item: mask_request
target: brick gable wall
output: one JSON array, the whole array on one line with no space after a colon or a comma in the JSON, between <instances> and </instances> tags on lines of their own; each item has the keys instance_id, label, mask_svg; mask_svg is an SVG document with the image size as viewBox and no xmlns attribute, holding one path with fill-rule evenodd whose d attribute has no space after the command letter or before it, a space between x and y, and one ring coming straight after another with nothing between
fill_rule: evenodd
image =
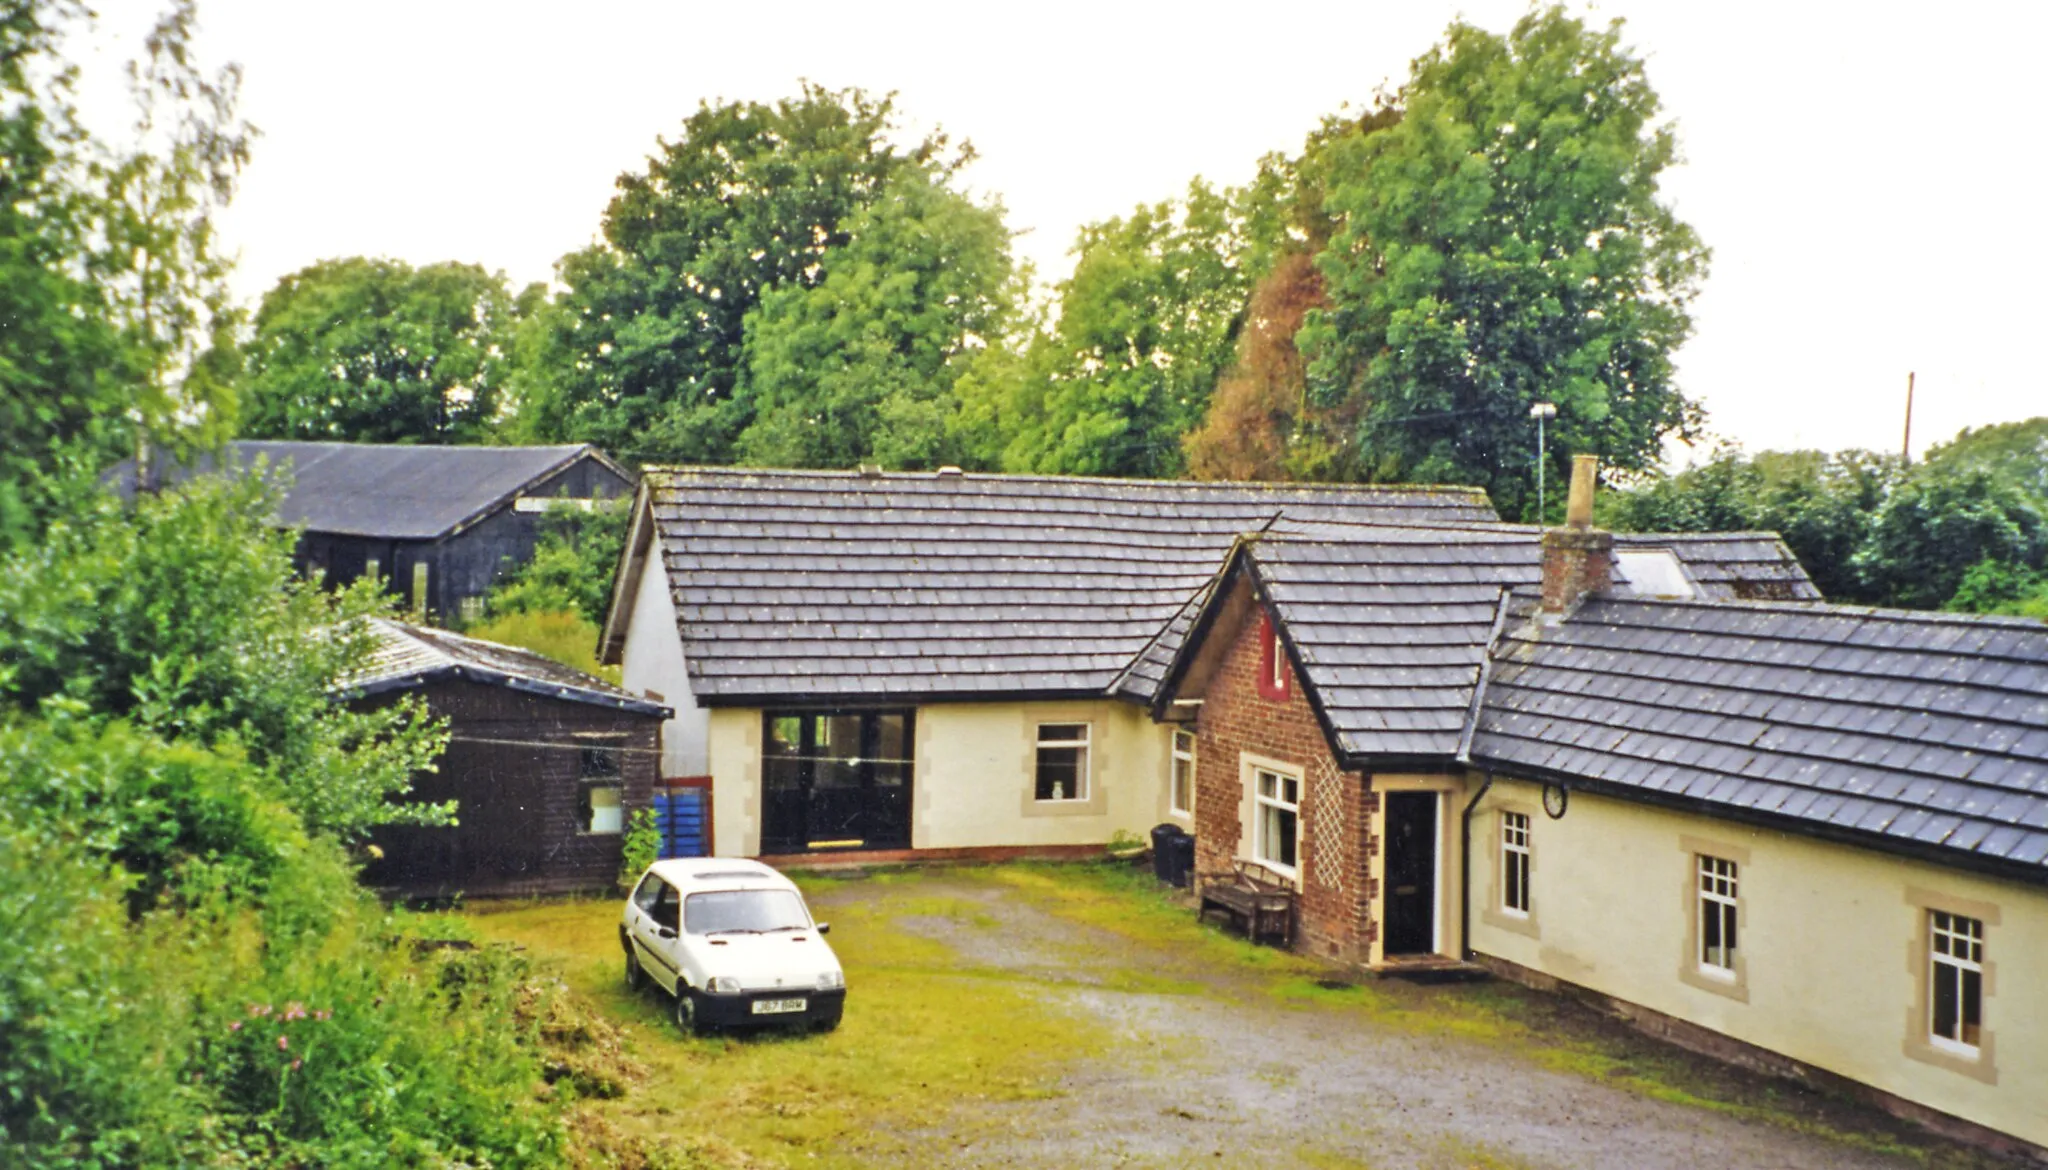
<instances>
[{"instance_id":1,"label":"brick gable wall","mask_svg":"<svg viewBox=\"0 0 2048 1170\"><path fill-rule=\"evenodd\" d=\"M1370 876L1370 861L1379 844L1370 837L1371 818L1379 800L1363 775L1339 770L1290 662L1284 700L1261 698L1262 625L1256 608L1247 617L1206 690L1197 723L1196 867L1199 875L1227 874L1234 859L1250 856L1250 843L1242 840L1241 810L1249 800L1241 769L1243 752L1297 766L1304 780L1298 838L1301 888L1299 946L1316 954L1349 962L1366 962L1377 927L1370 911L1377 894Z\"/></svg>"}]
</instances>

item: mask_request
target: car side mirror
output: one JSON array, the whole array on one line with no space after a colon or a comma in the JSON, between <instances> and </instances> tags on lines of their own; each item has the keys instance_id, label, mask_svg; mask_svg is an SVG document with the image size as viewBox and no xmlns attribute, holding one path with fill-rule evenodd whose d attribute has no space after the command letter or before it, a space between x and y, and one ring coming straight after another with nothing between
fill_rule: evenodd
<instances>
[{"instance_id":1,"label":"car side mirror","mask_svg":"<svg viewBox=\"0 0 2048 1170\"><path fill-rule=\"evenodd\" d=\"M815 926L816 934L823 935L829 934L830 930L830 923L817 923Z\"/></svg>"}]
</instances>

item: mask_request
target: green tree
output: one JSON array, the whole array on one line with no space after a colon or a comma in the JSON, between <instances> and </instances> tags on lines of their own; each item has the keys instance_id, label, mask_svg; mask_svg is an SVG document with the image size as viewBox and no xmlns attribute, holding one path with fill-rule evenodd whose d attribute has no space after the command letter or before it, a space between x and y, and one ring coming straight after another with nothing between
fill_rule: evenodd
<instances>
[{"instance_id":1,"label":"green tree","mask_svg":"<svg viewBox=\"0 0 2048 1170\"><path fill-rule=\"evenodd\" d=\"M2003 476L1981 465L1930 462L1922 465L1889 494L1872 519L1869 537L1856 558L1856 566L1872 593L1889 604L1935 609L1954 599L1969 569L1988 559L2027 574L2048 566L2048 508Z\"/></svg>"},{"instance_id":2,"label":"green tree","mask_svg":"<svg viewBox=\"0 0 2048 1170\"><path fill-rule=\"evenodd\" d=\"M2048 416L2026 420L1965 429L1947 442L1934 445L1925 454L1923 464L1949 467L1978 466L2018 488L2048 509Z\"/></svg>"},{"instance_id":3,"label":"green tree","mask_svg":"<svg viewBox=\"0 0 2048 1170\"><path fill-rule=\"evenodd\" d=\"M1002 329L1009 312L1012 269L1000 208L978 206L919 171L905 169L890 179L878 200L856 211L846 222L846 242L825 254L819 284L790 283L767 292L745 322L745 366L739 396L753 404L754 419L736 441L741 459L760 466L843 467L871 461L893 468L927 468L959 460L949 441L958 407L953 385L989 337Z\"/></svg>"},{"instance_id":4,"label":"green tree","mask_svg":"<svg viewBox=\"0 0 2048 1170\"><path fill-rule=\"evenodd\" d=\"M105 292L83 265L94 201L81 176L90 142L76 120L68 74L57 57L66 32L65 11L54 4L16 3L0 7L0 322L0 482L0 547L24 539L56 508L62 484L96 468L126 443L130 379L138 373L136 356L107 317Z\"/></svg>"},{"instance_id":5,"label":"green tree","mask_svg":"<svg viewBox=\"0 0 2048 1170\"><path fill-rule=\"evenodd\" d=\"M562 259L562 311L545 316L558 335L529 347L559 362L522 380L521 433L537 439L587 441L636 457L728 464L736 458L738 437L755 421L755 405L744 390L746 322L769 293L785 287L812 288L826 281L831 253L849 242L855 216L884 197L898 173L919 172L943 187L972 152L937 133L899 148L894 102L853 89L834 91L806 83L799 96L774 103L705 104L685 122L680 139L662 142L644 172L623 174L603 221L603 242Z\"/></svg>"},{"instance_id":6,"label":"green tree","mask_svg":"<svg viewBox=\"0 0 2048 1170\"><path fill-rule=\"evenodd\" d=\"M232 64L211 75L199 69L192 46L196 12L194 0L175 0L146 38L144 57L127 65L129 92L137 115L128 144L100 151L92 166L95 216L86 267L104 290L106 311L141 361L129 414L141 437L144 457L157 445L178 453L217 442L233 432L237 407L226 362L240 318L227 283L233 259L219 247L212 217L230 203L256 133L237 113L241 72Z\"/></svg>"},{"instance_id":7,"label":"green tree","mask_svg":"<svg viewBox=\"0 0 2048 1170\"><path fill-rule=\"evenodd\" d=\"M318 263L285 277L265 295L255 317L253 337L242 347L240 388L243 435L258 438L442 444L483 441L492 435L515 347L519 315L503 276L470 264L444 263L415 268L400 261L351 258Z\"/></svg>"},{"instance_id":8,"label":"green tree","mask_svg":"<svg viewBox=\"0 0 2048 1170\"><path fill-rule=\"evenodd\" d=\"M1673 384L1670 355L1691 330L1687 307L1708 258L1696 236L1658 197L1658 177L1676 157L1676 141L1638 59L1621 45L1619 23L1597 32L1552 7L1526 15L1505 38L1459 22L1443 44L1419 58L1399 96L1399 121L1328 147L1327 207L1339 225L1318 259L1330 306L1311 315L1302 333L1313 403L1325 408L1354 403L1360 419L1351 475L1369 481L1434 481L1485 485L1505 515L1524 515L1532 508L1535 435L1527 411L1538 400L1557 404L1550 448L1560 475L1572 453L1598 453L1609 468L1653 467L1664 436L1693 432L1700 412Z\"/></svg>"},{"instance_id":9,"label":"green tree","mask_svg":"<svg viewBox=\"0 0 2048 1170\"><path fill-rule=\"evenodd\" d=\"M1970 567L1963 575L1956 590L1944 608L1954 611L2020 616L2048 620L2048 573L2034 571L1999 560L1985 559Z\"/></svg>"},{"instance_id":10,"label":"green tree","mask_svg":"<svg viewBox=\"0 0 2048 1170\"><path fill-rule=\"evenodd\" d=\"M194 64L191 3L176 4L152 30L142 60L129 66L129 88L138 113L131 138L117 144L93 137L79 122L74 103L75 69L62 58L69 41L93 34L91 13L61 0L25 0L0 6L0 322L0 545L22 540L77 501L106 461L135 449L138 432L175 448L208 441L233 423L233 401L217 363L204 356L234 322L225 287L225 261L213 241L212 216L229 199L253 133L234 114L239 75L231 68L209 77Z\"/></svg>"},{"instance_id":11,"label":"green tree","mask_svg":"<svg viewBox=\"0 0 2048 1170\"><path fill-rule=\"evenodd\" d=\"M1031 343L1007 414L1012 427L1000 456L1005 469L1046 473L1173 477L1186 469L1179 439L1206 415L1219 373L1228 364L1249 296L1250 276L1245 264L1245 217L1232 192L1216 191L1197 179L1183 201L1154 204L1081 229L1074 274L1059 286L1057 322Z\"/></svg>"}]
</instances>

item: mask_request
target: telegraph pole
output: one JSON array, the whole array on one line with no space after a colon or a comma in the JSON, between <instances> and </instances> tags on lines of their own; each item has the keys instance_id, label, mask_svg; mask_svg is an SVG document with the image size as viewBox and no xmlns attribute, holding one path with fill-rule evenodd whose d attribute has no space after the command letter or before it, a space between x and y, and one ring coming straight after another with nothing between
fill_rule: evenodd
<instances>
[{"instance_id":1,"label":"telegraph pole","mask_svg":"<svg viewBox=\"0 0 2048 1170\"><path fill-rule=\"evenodd\" d=\"M1908 379L1908 389L1906 400L1904 434L1902 449L1902 459L1904 463L1910 464L1912 414L1915 382L1915 372L1909 372Z\"/></svg>"}]
</instances>

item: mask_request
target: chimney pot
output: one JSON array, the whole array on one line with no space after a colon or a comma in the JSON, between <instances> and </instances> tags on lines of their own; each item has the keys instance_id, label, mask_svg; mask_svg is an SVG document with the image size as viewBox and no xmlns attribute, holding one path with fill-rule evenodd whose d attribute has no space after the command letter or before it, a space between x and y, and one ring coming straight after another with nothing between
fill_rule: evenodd
<instances>
[{"instance_id":1,"label":"chimney pot","mask_svg":"<svg viewBox=\"0 0 2048 1170\"><path fill-rule=\"evenodd\" d=\"M1566 513L1566 526L1577 529L1586 529L1591 526L1594 494L1597 480L1598 462L1597 456L1588 454L1574 455L1572 475Z\"/></svg>"}]
</instances>

